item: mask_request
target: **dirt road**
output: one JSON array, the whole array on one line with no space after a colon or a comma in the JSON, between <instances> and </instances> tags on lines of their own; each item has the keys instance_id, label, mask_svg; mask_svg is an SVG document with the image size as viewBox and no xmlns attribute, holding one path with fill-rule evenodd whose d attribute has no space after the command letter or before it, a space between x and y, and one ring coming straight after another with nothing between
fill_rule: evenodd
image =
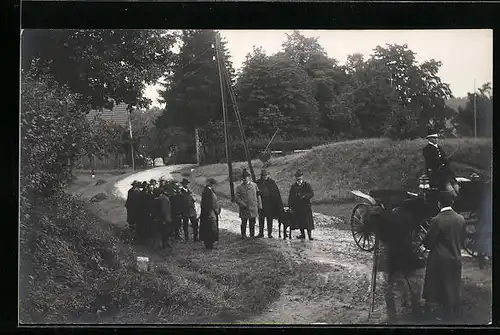
<instances>
[{"instance_id":1,"label":"dirt road","mask_svg":"<svg viewBox=\"0 0 500 335\"><path fill-rule=\"evenodd\" d=\"M299 279L287 284L280 294L280 298L270 306L268 311L245 322L256 323L307 324L316 323L341 324L378 323L384 318L385 307L381 290L379 285L376 296L376 311L368 321L368 311L372 254L362 251L355 246L350 231L337 229L342 223L339 219L314 213L315 230L313 232L314 241L296 239L294 231L292 240L278 239L278 231L276 223L273 231L274 239L263 238L270 246L285 255L290 265L296 267L300 272ZM155 178L173 179L172 172L187 167L176 165L156 168L131 175L115 184L114 194L124 199L133 180L148 180ZM220 228L238 234L240 229L238 214L223 208L219 222ZM466 270L464 272L477 277L477 271Z\"/></svg>"}]
</instances>

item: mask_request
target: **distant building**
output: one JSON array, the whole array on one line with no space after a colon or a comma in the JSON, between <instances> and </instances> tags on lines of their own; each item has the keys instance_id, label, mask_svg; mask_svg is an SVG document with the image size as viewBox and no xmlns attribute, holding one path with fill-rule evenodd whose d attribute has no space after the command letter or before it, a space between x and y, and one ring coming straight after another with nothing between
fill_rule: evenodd
<instances>
[{"instance_id":1,"label":"distant building","mask_svg":"<svg viewBox=\"0 0 500 335\"><path fill-rule=\"evenodd\" d=\"M119 125L125 127L123 128L128 129L129 125L128 115L127 104L121 103L114 106L112 110L106 109L101 110L103 111L96 110L92 110L87 114L87 118L91 123L101 119L107 121L111 121Z\"/></svg>"}]
</instances>

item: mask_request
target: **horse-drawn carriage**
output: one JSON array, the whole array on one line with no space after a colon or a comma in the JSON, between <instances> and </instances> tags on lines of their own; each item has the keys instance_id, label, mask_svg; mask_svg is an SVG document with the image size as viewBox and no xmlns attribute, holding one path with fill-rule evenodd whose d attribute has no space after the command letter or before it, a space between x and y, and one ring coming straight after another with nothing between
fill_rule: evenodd
<instances>
[{"instance_id":1,"label":"horse-drawn carriage","mask_svg":"<svg viewBox=\"0 0 500 335\"><path fill-rule=\"evenodd\" d=\"M415 249L423 253L425 249L422 244L424 238L429 228L431 218L437 214L439 210L437 204L439 192L429 186L428 179L424 176L420 177L419 191L415 193L402 190L392 190L388 189L372 190L368 194L358 191L351 192L367 201L357 204L352 211L351 220L351 229L355 243L361 250L372 252L375 246L375 221L368 218L375 208L382 212L388 213L388 211L400 210L407 214L407 218L411 220L413 229L412 235ZM474 255L473 248L475 241L475 224L479 221L482 210L482 203L486 197L491 196L490 189L491 183L474 173L468 178L455 178L459 188L458 193L453 206L455 210L463 215L466 220L467 228L467 237L465 243L465 249L469 254Z\"/></svg>"}]
</instances>

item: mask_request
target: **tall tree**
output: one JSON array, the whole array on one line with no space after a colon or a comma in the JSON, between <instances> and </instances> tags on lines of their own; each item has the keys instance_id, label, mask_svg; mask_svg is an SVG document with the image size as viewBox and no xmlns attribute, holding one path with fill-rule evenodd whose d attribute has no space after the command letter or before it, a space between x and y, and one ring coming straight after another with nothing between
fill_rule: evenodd
<instances>
[{"instance_id":1,"label":"tall tree","mask_svg":"<svg viewBox=\"0 0 500 335\"><path fill-rule=\"evenodd\" d=\"M221 118L221 99L218 68L215 59L215 30L183 30L182 35L182 45L176 58L173 70L167 77L160 94L160 101L166 104L165 110L158 120L158 127L179 126L188 131L193 131L197 127L202 127L212 120ZM222 39L223 52L225 56L226 68L234 79L234 70L229 59L229 53L225 46L226 42Z\"/></svg>"},{"instance_id":2,"label":"tall tree","mask_svg":"<svg viewBox=\"0 0 500 335\"><path fill-rule=\"evenodd\" d=\"M283 52L272 56L265 56L261 49L255 48L253 55L248 56L237 82L238 101L242 111L244 122L247 126L249 134L253 136L265 135L270 136L279 126L282 130L281 135L292 135L309 134L319 128L320 119L310 79L305 70Z\"/></svg>"},{"instance_id":3,"label":"tall tree","mask_svg":"<svg viewBox=\"0 0 500 335\"><path fill-rule=\"evenodd\" d=\"M79 95L79 103L96 109L104 107L112 108L113 102L109 100L113 98L115 103L124 102L131 106L146 107L151 102L142 95L147 84L154 84L171 65L173 55L171 48L177 39L176 35L173 31L143 29L139 30L111 29L63 30L47 29L49 30L24 30L22 36L22 71L32 73L37 76L44 74L50 74L59 84L67 86L70 91Z\"/></svg>"}]
</instances>

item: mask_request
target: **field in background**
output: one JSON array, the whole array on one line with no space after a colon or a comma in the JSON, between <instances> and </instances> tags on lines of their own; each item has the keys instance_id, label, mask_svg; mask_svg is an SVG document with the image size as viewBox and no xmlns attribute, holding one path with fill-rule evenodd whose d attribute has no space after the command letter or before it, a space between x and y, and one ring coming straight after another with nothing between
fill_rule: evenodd
<instances>
[{"instance_id":1,"label":"field in background","mask_svg":"<svg viewBox=\"0 0 500 335\"><path fill-rule=\"evenodd\" d=\"M272 158L267 169L278 186L286 205L289 189L294 180L293 175L298 168L303 171L305 180L311 184L315 193L313 200L313 209L320 213L342 217L348 217L352 208L352 203L357 200L349 191L354 190L368 191L372 189L401 189L416 190L418 177L423 172L424 166L422 151L427 142L423 140L394 141L387 139L362 139L335 143L315 147L308 152ZM448 155L454 152L452 158L452 166L457 176L469 176L471 172L475 171L491 175L492 153L492 139L462 138L464 139L445 139L442 144L445 151ZM230 193L227 164L215 164L196 168L190 176L197 185L203 185L208 177L214 178L220 183L216 191L227 199ZM247 166L247 162L237 162L232 165L236 186L239 182L241 169ZM262 164L259 160L253 160L252 164L258 179Z\"/></svg>"}]
</instances>

